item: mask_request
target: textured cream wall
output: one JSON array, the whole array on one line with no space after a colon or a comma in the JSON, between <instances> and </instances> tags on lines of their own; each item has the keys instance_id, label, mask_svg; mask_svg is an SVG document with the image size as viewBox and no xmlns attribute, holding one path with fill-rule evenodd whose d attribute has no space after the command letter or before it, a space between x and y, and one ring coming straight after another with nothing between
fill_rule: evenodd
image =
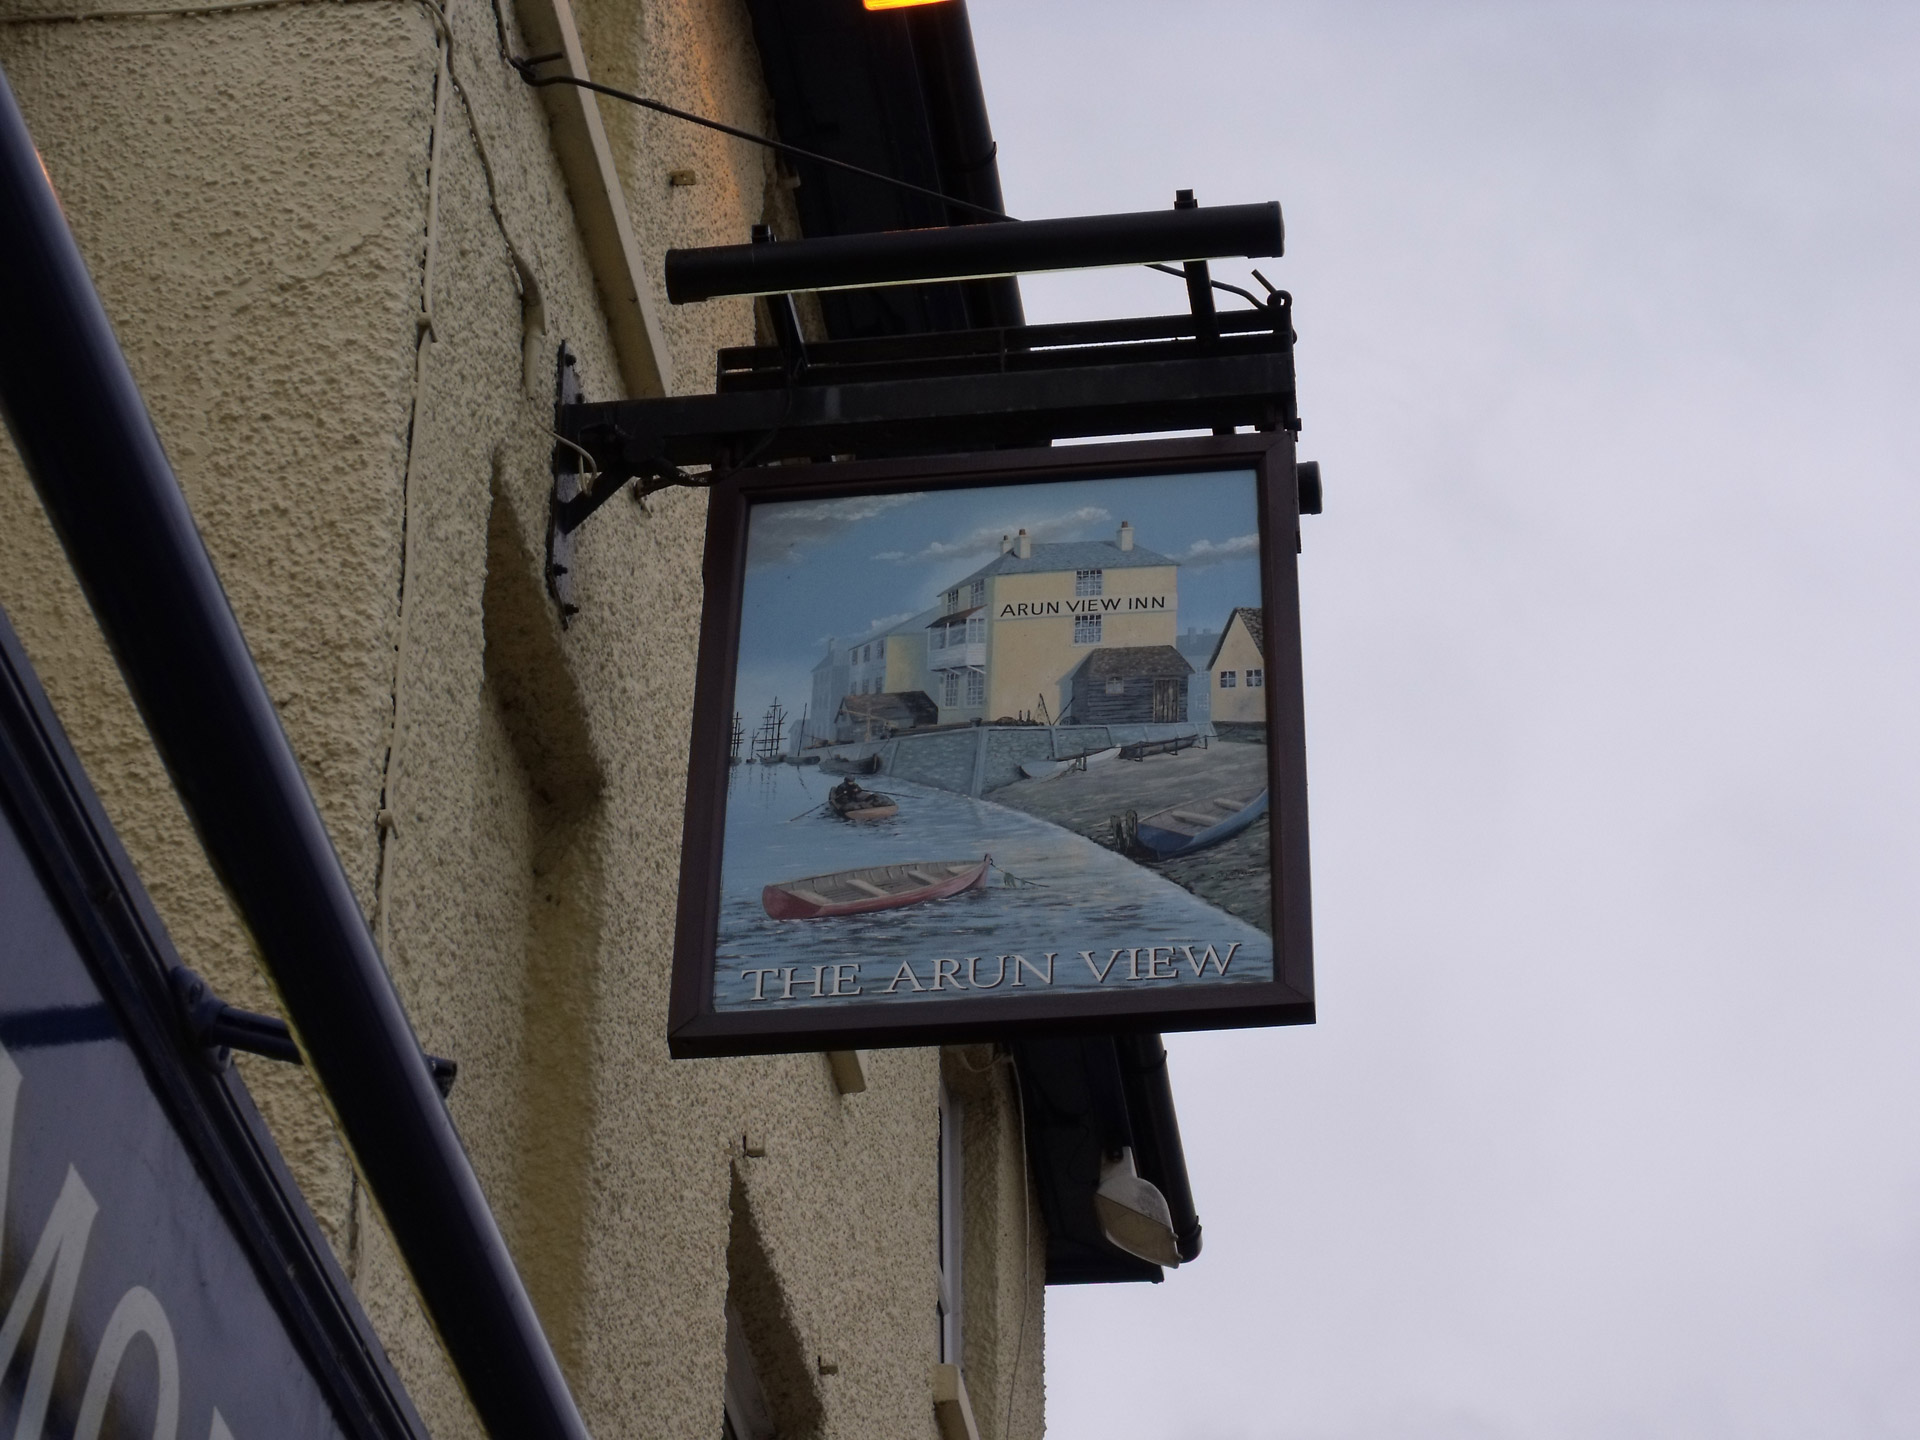
<instances>
[{"instance_id":1,"label":"textured cream wall","mask_svg":"<svg viewBox=\"0 0 1920 1440\"><path fill-rule=\"evenodd\" d=\"M462 1062L451 1108L596 1436L716 1433L729 1273L784 1434L932 1439L935 1053L877 1053L865 1093L841 1097L821 1056L674 1063L662 1041L705 506L694 492L612 502L583 530L574 573L581 613L563 633L541 585L553 344L573 345L590 398L618 394L617 371L538 100L499 58L499 24L518 49L512 14L460 0L447 13L454 88L438 88L440 31L421 0L320 0L210 16L0 24L0 53L330 829L425 1045ZM0 452L0 593L183 954L236 1003L273 1007L11 451ZM980 1052L969 1119L968 1365L983 1436L1041 1430L1040 1222L1029 1214L1010 1081ZM249 1081L436 1436L478 1431L303 1072L245 1061ZM756 148L607 103L603 109L650 274L667 244L734 241L766 213L791 232L790 194ZM737 0L583 6L578 17L595 76L749 127L771 124L745 14ZM745 301L674 310L656 293L681 387L708 388L714 347L753 338ZM60 11L58 0L0 0L0 20ZM416 326L429 271L432 331ZM666 171L685 167L699 183L669 188Z\"/></svg>"}]
</instances>

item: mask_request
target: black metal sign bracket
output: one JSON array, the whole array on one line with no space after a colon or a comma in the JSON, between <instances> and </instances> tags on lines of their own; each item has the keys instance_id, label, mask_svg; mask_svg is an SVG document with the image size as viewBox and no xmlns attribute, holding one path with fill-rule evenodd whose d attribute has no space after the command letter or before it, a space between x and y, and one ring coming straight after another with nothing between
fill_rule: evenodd
<instances>
[{"instance_id":1,"label":"black metal sign bracket","mask_svg":"<svg viewBox=\"0 0 1920 1440\"><path fill-rule=\"evenodd\" d=\"M1166 254L1280 253L1278 206L1227 207L1203 212L1184 190L1166 221L1140 216L961 227L971 233L911 232L776 244L768 227L755 226L751 245L671 253L668 266L689 301L725 293L763 294L774 344L720 349L713 394L588 403L582 395L571 354L561 348L546 579L565 624L578 610L572 587L575 530L631 480L638 499L671 486L702 486L749 465L1044 447L1063 440L1186 431L1301 430L1293 369L1293 299L1261 278L1266 297L1214 282L1204 258L1156 267L1185 277L1190 314L813 342L804 340L790 293L763 288L762 276L796 284L877 284L897 249L896 280L955 265L1063 268L1113 261L1088 239L1119 235L1126 259ZM1301 511L1320 512L1318 465L1301 472ZM1248 310L1217 311L1213 290L1230 289L1250 302Z\"/></svg>"},{"instance_id":2,"label":"black metal sign bracket","mask_svg":"<svg viewBox=\"0 0 1920 1440\"><path fill-rule=\"evenodd\" d=\"M304 1059L286 1023L274 1017L244 1010L222 1001L201 976L184 965L171 971L168 976L191 1040L207 1052L209 1060L216 1070L226 1069L232 1049L287 1063L304 1064ZM424 1054L425 1061L443 1098L448 1097L458 1074L458 1063L450 1059Z\"/></svg>"}]
</instances>

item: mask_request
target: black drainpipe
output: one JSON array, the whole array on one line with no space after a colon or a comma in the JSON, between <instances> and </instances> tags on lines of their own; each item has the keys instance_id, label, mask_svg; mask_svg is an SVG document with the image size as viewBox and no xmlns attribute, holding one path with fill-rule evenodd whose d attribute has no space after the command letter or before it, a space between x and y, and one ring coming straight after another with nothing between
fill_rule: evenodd
<instances>
[{"instance_id":1,"label":"black drainpipe","mask_svg":"<svg viewBox=\"0 0 1920 1440\"><path fill-rule=\"evenodd\" d=\"M0 74L0 410L203 846L251 933L301 1049L335 1112L356 1164L391 1231L442 1342L485 1428L498 1440L588 1440L588 1435L368 929L41 165L5 77Z\"/></svg>"}]
</instances>

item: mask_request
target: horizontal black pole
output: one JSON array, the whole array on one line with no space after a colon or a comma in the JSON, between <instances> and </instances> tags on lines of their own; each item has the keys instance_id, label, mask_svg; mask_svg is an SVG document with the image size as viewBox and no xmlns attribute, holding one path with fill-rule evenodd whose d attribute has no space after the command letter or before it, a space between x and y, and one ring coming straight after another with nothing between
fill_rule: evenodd
<instances>
[{"instance_id":1,"label":"horizontal black pole","mask_svg":"<svg viewBox=\"0 0 1920 1440\"><path fill-rule=\"evenodd\" d=\"M788 242L668 250L665 259L666 294L674 304L732 295L759 295L910 284L1076 269L1231 257L1264 258L1283 254L1284 230L1279 202L967 225L944 228L832 236Z\"/></svg>"},{"instance_id":2,"label":"horizontal black pole","mask_svg":"<svg viewBox=\"0 0 1920 1440\"><path fill-rule=\"evenodd\" d=\"M286 738L5 80L0 75L0 408L140 712L207 852L253 938L299 1041L482 1423L496 1440L585 1440L588 1436Z\"/></svg>"}]
</instances>

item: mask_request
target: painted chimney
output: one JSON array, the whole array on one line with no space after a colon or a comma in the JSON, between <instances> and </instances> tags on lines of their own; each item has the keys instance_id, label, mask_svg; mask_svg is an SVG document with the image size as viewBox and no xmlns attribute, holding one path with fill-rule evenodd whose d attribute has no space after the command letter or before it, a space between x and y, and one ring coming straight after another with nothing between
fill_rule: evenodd
<instances>
[{"instance_id":1,"label":"painted chimney","mask_svg":"<svg viewBox=\"0 0 1920 1440\"><path fill-rule=\"evenodd\" d=\"M1031 557L1031 541L1026 529L1021 528L1013 545L1018 558L1025 559Z\"/></svg>"},{"instance_id":2,"label":"painted chimney","mask_svg":"<svg viewBox=\"0 0 1920 1440\"><path fill-rule=\"evenodd\" d=\"M1004 555L1010 551L1013 547L1011 536L1003 535L1000 545L1000 553Z\"/></svg>"},{"instance_id":3,"label":"painted chimney","mask_svg":"<svg viewBox=\"0 0 1920 1440\"><path fill-rule=\"evenodd\" d=\"M1134 531L1129 522L1123 520L1118 531L1118 547L1122 552L1132 551L1134 538Z\"/></svg>"}]
</instances>

